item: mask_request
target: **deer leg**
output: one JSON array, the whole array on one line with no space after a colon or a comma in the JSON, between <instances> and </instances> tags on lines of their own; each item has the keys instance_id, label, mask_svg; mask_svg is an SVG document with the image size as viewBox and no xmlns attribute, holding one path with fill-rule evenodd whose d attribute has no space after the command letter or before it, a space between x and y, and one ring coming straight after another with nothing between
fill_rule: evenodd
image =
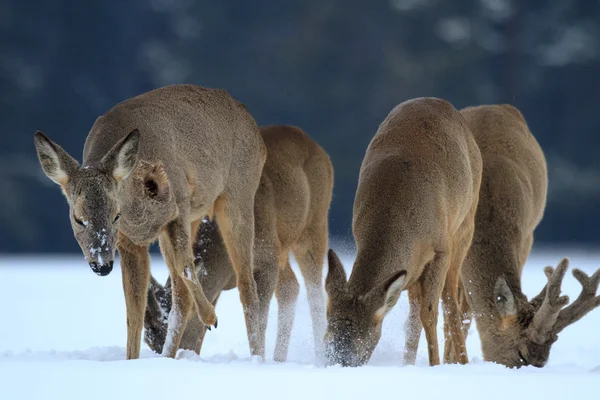
<instances>
[{"instance_id":1,"label":"deer leg","mask_svg":"<svg viewBox=\"0 0 600 400\"><path fill-rule=\"evenodd\" d=\"M313 234L309 232L308 237L304 236L300 238L299 244L294 249L294 254L297 260L306 285L307 295L312 323L314 344L317 359L324 357L325 351L323 342L326 328L326 322L325 301L323 287L323 262L327 248L327 229L325 225L323 228L318 230L318 234Z\"/></svg>"},{"instance_id":2,"label":"deer leg","mask_svg":"<svg viewBox=\"0 0 600 400\"><path fill-rule=\"evenodd\" d=\"M457 296L457 286L452 277L448 274L442 297L444 313L444 326L445 338L444 363L450 363L457 359L460 364L464 364L468 363L468 359L463 331L462 313L459 307ZM453 352L453 358L450 357L451 351Z\"/></svg>"},{"instance_id":3,"label":"deer leg","mask_svg":"<svg viewBox=\"0 0 600 400\"><path fill-rule=\"evenodd\" d=\"M413 284L408 290L409 304L409 315L405 325L405 334L406 340L405 347L406 351L404 357L404 365L414 365L416 361L416 357L421 333L423 326L420 319L420 311L421 289L420 282L418 281Z\"/></svg>"},{"instance_id":4,"label":"deer leg","mask_svg":"<svg viewBox=\"0 0 600 400\"><path fill-rule=\"evenodd\" d=\"M169 269L172 288L172 307L169 314L167 336L163 350L163 355L174 357L179 346L189 315L192 302L200 319L206 325L215 325L217 320L214 308L205 295L195 272L194 259L191 244L190 224L182 222L184 218L180 217L167 225L166 229L161 234L159 240L160 247Z\"/></svg>"},{"instance_id":5,"label":"deer leg","mask_svg":"<svg viewBox=\"0 0 600 400\"><path fill-rule=\"evenodd\" d=\"M465 342L465 346L470 326L473 318L472 313L470 306L468 302L467 295L463 284L459 282L459 288L458 292L459 304L462 316L462 329Z\"/></svg>"},{"instance_id":6,"label":"deer leg","mask_svg":"<svg viewBox=\"0 0 600 400\"><path fill-rule=\"evenodd\" d=\"M140 354L141 336L144 320L147 298L147 290L150 273L150 267L148 249L144 246L137 246L130 241L125 235L119 233L118 244L117 244L121 260L121 266L126 307L127 319L127 359L138 359Z\"/></svg>"},{"instance_id":7,"label":"deer leg","mask_svg":"<svg viewBox=\"0 0 600 400\"><path fill-rule=\"evenodd\" d=\"M438 365L440 364L438 339L437 334L438 309L445 276L449 267L449 260L446 252L437 252L434 259L426 267L420 279L421 289L420 314L420 318L424 328L426 336L428 348L429 362L430 366Z\"/></svg>"},{"instance_id":8,"label":"deer leg","mask_svg":"<svg viewBox=\"0 0 600 400\"><path fill-rule=\"evenodd\" d=\"M260 328L262 332L266 331L268 320L268 314L271 301L276 286L278 271L278 262L277 258L278 250L267 249L261 249L255 252L256 256L255 258L253 275L256 283L257 292L259 303L259 314Z\"/></svg>"},{"instance_id":9,"label":"deer leg","mask_svg":"<svg viewBox=\"0 0 600 400\"><path fill-rule=\"evenodd\" d=\"M278 323L277 336L274 359L280 362L286 361L289 347L289 343L294 320L296 304L299 292L299 285L296 277L289 263L289 253L281 257L283 261L278 275L276 293L278 304Z\"/></svg>"},{"instance_id":10,"label":"deer leg","mask_svg":"<svg viewBox=\"0 0 600 400\"><path fill-rule=\"evenodd\" d=\"M463 284L459 281L458 294L459 304L462 317L462 330L465 341L465 345L472 320L473 316L468 302L467 295ZM448 363L456 363L457 361L455 357L454 343L453 338L450 337L448 345L445 349L444 357L448 359Z\"/></svg>"},{"instance_id":11,"label":"deer leg","mask_svg":"<svg viewBox=\"0 0 600 400\"><path fill-rule=\"evenodd\" d=\"M446 275L442 298L444 313L445 340L444 363L457 362L461 364L468 364L468 358L465 340L463 323L464 315L459 305L459 286L464 289L460 280L461 269L471 244L472 243L474 225L471 219L464 221L456 241L451 256L450 265ZM451 351L454 355L451 359Z\"/></svg>"},{"instance_id":12,"label":"deer leg","mask_svg":"<svg viewBox=\"0 0 600 400\"><path fill-rule=\"evenodd\" d=\"M197 354L201 354L200 353L207 330L207 326L201 323L199 324L200 326L198 330L197 329L198 336L196 344L194 350ZM215 308L216 308L217 303L221 293L220 292L212 303ZM188 329L190 328L188 324Z\"/></svg>"},{"instance_id":13,"label":"deer leg","mask_svg":"<svg viewBox=\"0 0 600 400\"><path fill-rule=\"evenodd\" d=\"M236 204L221 197L215 203L215 211L221 232L237 278L237 284L244 313L251 355L260 355L264 360L265 348L265 333L261 326L260 319L260 307L256 284L253 273L254 216L253 201L247 202L238 201L242 204Z\"/></svg>"}]
</instances>

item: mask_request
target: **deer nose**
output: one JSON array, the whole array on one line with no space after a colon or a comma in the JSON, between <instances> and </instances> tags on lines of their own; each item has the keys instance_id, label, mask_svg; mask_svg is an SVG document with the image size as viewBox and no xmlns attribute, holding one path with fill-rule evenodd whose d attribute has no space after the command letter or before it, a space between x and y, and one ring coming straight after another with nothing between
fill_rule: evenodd
<instances>
[{"instance_id":1,"label":"deer nose","mask_svg":"<svg viewBox=\"0 0 600 400\"><path fill-rule=\"evenodd\" d=\"M110 262L106 264L100 265L96 262L93 262L89 263L90 267L94 273L95 273L100 276L105 276L109 274L112 271L113 267L113 261L110 261Z\"/></svg>"}]
</instances>

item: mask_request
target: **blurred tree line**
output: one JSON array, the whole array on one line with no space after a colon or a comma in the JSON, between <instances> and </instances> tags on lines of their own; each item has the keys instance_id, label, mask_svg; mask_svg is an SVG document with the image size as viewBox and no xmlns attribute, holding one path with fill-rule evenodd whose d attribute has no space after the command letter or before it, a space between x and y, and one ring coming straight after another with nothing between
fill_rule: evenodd
<instances>
[{"instance_id":1,"label":"blurred tree line","mask_svg":"<svg viewBox=\"0 0 600 400\"><path fill-rule=\"evenodd\" d=\"M0 131L5 139L0 148L1 201L0 206L0 252L78 252L67 217L68 206L56 186L43 176L34 151L33 132L42 130L80 160L85 139L96 117L120 101L159 86L183 82L223 88L246 105L259 124L293 124L302 127L328 151L335 165L336 180L330 218L331 236L350 237L352 207L360 163L368 143L381 122L394 105L412 97L435 96L450 100L457 108L484 103L511 103L520 108L547 155L550 177L550 191L545 218L537 233L537 243L595 245L600 238L596 224L600 219L600 163L596 154L600 146L597 91L600 83L600 2L588 0L534 1L500 0L392 0L380 1L340 0L234 1L180 0L78 1L74 0L32 1L0 0Z\"/></svg>"}]
</instances>

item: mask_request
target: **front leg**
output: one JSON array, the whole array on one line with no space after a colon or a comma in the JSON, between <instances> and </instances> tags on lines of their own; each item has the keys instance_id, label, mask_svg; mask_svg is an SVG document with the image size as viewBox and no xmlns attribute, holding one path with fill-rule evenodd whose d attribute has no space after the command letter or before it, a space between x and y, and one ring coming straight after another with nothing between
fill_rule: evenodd
<instances>
[{"instance_id":1,"label":"front leg","mask_svg":"<svg viewBox=\"0 0 600 400\"><path fill-rule=\"evenodd\" d=\"M117 244L120 256L127 317L127 359L138 359L140 354L141 336L144 320L144 316L146 307L147 291L150 273L150 267L148 250L146 246L138 246L134 244L124 234L120 233Z\"/></svg>"},{"instance_id":2,"label":"front leg","mask_svg":"<svg viewBox=\"0 0 600 400\"><path fill-rule=\"evenodd\" d=\"M216 326L217 319L213 305L207 299L195 273L194 260L192 249L190 223L180 217L169 224L161 234L159 240L160 247L170 272L172 291L172 307L169 313L167 335L162 354L169 357L174 357L178 349L189 317L192 303L200 319L207 326Z\"/></svg>"}]
</instances>

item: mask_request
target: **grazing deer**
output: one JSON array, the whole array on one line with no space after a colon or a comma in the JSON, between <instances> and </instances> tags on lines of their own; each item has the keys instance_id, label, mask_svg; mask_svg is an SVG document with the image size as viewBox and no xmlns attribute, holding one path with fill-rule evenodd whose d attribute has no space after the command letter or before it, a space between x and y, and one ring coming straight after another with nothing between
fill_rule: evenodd
<instances>
[{"instance_id":1,"label":"grazing deer","mask_svg":"<svg viewBox=\"0 0 600 400\"><path fill-rule=\"evenodd\" d=\"M305 133L301 129L290 126L270 126L260 128L268 153L254 205L255 225L254 270L260 304L260 322L266 326L270 301L275 290L278 303L278 328L274 360L286 361L299 287L289 261L290 249L294 253L306 283L313 328L315 348L318 355L322 354L322 342L325 326L325 305L322 284L322 268L328 241L328 211L332 196L333 180L333 168L327 153ZM199 252L197 275L207 297L215 306L221 292L235 287L235 275L215 221L207 221L200 227L198 239ZM169 303L170 281L163 287L152 278L148 293L149 300L145 318L145 341L155 351L161 351L166 335L166 322L164 316L170 309ZM199 352L206 330L197 317L192 315L179 347Z\"/></svg>"},{"instance_id":2,"label":"grazing deer","mask_svg":"<svg viewBox=\"0 0 600 400\"><path fill-rule=\"evenodd\" d=\"M82 166L41 132L35 134L35 144L42 167L48 177L60 185L70 206L70 217L75 236L92 270L100 276L107 275L112 269L116 243L120 255L127 314L127 359L139 358L140 346L150 272L148 246L157 239L169 269L173 290L164 355L174 357L179 345L192 304L203 324L217 326L217 320L213 305L207 299L195 274L192 242L202 218L214 212L219 219L221 231L236 274L236 281L244 309L251 354L264 356L264 330L260 329L259 304L253 272L254 211L252 206L266 156L266 150L255 121L241 104L230 97L225 91L190 85L173 85L151 91L120 103L96 120L86 140Z\"/></svg>"},{"instance_id":3,"label":"grazing deer","mask_svg":"<svg viewBox=\"0 0 600 400\"><path fill-rule=\"evenodd\" d=\"M463 363L468 362L461 329L461 316L456 295L461 266L472 239L482 168L479 150L462 116L446 101L434 98L419 98L402 103L394 108L383 122L369 145L361 167L353 214L353 231L357 245L357 256L348 282L343 267L333 250L328 252L329 268L325 285L329 298L327 313L326 351L330 362L350 366L362 365L368 361L380 338L383 318L397 302L402 290L409 289L410 311L407 330L405 362L414 364L421 328L425 328L430 365L440 364L436 329L440 295L445 309L446 335L457 338L456 357Z\"/></svg>"},{"instance_id":4,"label":"grazing deer","mask_svg":"<svg viewBox=\"0 0 600 400\"><path fill-rule=\"evenodd\" d=\"M568 297L560 295L560 285L568 267L568 259L563 259L556 269L546 266L545 273L549 281L539 294L529 302L521 288L521 273L533 245L533 232L541 220L545 209L548 182L546 162L541 148L530 131L521 113L511 105L485 105L461 110L479 146L483 161L483 175L473 243L463 265L461 294L466 319L465 334L473 315L480 335L484 359L511 367L532 366L543 367L547 362L552 344L557 340L557 334L600 304L600 296L595 296L600 280L600 269L590 278L582 271L574 268L573 275L584 287L577 300L567 307ZM452 342L445 349L445 356L452 360Z\"/></svg>"}]
</instances>

